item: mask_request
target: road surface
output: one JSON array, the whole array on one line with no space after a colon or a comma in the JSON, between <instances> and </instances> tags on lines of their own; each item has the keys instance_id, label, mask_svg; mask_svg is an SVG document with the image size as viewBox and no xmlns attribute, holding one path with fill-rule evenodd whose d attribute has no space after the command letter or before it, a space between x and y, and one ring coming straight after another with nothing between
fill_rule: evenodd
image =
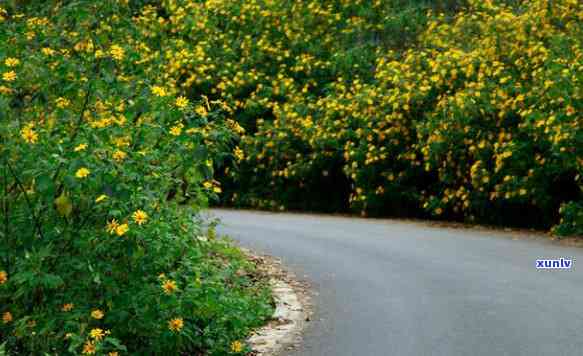
<instances>
[{"instance_id":1,"label":"road surface","mask_svg":"<svg viewBox=\"0 0 583 356\"><path fill-rule=\"evenodd\" d=\"M276 214L246 211L212 210L211 214L223 220L218 231L240 241L241 245L281 258L286 267L307 280L314 288L315 315L304 335L304 343L299 349L286 354L292 356L348 356L435 355L439 356L522 355L536 356L583 355L583 264L583 249L560 246L540 239L514 238L505 233L466 229L435 228L421 223L297 214ZM536 270L535 260L561 257L573 259L573 267L568 270Z\"/></svg>"}]
</instances>

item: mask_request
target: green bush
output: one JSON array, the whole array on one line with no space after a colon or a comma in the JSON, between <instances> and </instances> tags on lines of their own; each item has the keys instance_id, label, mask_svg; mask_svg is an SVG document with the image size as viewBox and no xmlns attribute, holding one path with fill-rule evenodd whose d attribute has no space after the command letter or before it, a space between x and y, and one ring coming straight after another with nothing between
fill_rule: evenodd
<instances>
[{"instance_id":1,"label":"green bush","mask_svg":"<svg viewBox=\"0 0 583 356\"><path fill-rule=\"evenodd\" d=\"M581 186L583 134L581 128L581 101L582 4L575 0L410 2L406 1L218 1L194 2L174 0L162 2L157 13L169 14L164 29L180 34L186 45L177 47L173 57L179 58L167 72L168 80L190 90L206 92L211 98L224 100L234 109L233 116L244 130L233 160L225 166L217 165L225 193L222 197L223 204L274 209L352 210L364 214L425 217L549 229L560 222L559 207L572 201L575 207L583 198ZM558 232L574 231L568 228L552 230Z\"/></svg>"},{"instance_id":2,"label":"green bush","mask_svg":"<svg viewBox=\"0 0 583 356\"><path fill-rule=\"evenodd\" d=\"M98 2L88 1L16 3L0 10L0 122L0 313L0 339L9 354L86 354L107 355L126 354L240 354L246 350L241 340L271 314L268 290L250 279L251 266L228 242L200 237L205 233L192 216L221 190L213 178L213 165L228 155L226 150L233 138L233 123L224 119L228 106L171 86L159 75L165 71L171 34L150 32L153 25L135 16L137 4L107 0Z\"/></svg>"}]
</instances>

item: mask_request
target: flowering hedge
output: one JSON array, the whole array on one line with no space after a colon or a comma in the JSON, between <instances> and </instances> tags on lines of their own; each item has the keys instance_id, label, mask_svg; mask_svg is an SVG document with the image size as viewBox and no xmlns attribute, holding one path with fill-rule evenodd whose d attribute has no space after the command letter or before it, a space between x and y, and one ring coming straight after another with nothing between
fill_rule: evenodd
<instances>
[{"instance_id":1,"label":"flowering hedge","mask_svg":"<svg viewBox=\"0 0 583 356\"><path fill-rule=\"evenodd\" d=\"M0 314L0 338L3 350L11 354L85 354L89 355L148 354L241 354L247 350L241 341L252 327L260 325L271 313L268 289L247 277L251 267L227 242L201 236L205 233L191 217L221 190L213 176L213 165L229 155L228 148L238 125L225 117L230 109L224 102L212 100L168 82L162 75L175 61L170 55L181 46L169 32L157 31L140 15L152 10L135 2L106 0L97 2L90 0L0 7L0 128Z\"/></svg>"},{"instance_id":2,"label":"flowering hedge","mask_svg":"<svg viewBox=\"0 0 583 356\"><path fill-rule=\"evenodd\" d=\"M243 133L231 163L220 170L224 204L276 209L352 210L366 214L417 216L553 229L556 234L580 234L582 230L582 109L581 105L583 4L575 0L418 2L415 6L396 1L212 1L198 2L170 0L161 2L158 12L149 13L149 22L181 36L172 57L176 60L166 73L167 80L189 90L200 91L230 104Z\"/></svg>"}]
</instances>

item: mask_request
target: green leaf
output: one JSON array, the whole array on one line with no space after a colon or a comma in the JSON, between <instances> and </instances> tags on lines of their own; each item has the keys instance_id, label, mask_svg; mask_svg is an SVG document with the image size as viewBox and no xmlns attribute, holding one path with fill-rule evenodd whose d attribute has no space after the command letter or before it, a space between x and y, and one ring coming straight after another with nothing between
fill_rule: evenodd
<instances>
[{"instance_id":1,"label":"green leaf","mask_svg":"<svg viewBox=\"0 0 583 356\"><path fill-rule=\"evenodd\" d=\"M71 215L72 211L73 208L72 203L68 196L64 191L59 197L55 199L55 205L56 209L60 216L64 217L68 217Z\"/></svg>"}]
</instances>

